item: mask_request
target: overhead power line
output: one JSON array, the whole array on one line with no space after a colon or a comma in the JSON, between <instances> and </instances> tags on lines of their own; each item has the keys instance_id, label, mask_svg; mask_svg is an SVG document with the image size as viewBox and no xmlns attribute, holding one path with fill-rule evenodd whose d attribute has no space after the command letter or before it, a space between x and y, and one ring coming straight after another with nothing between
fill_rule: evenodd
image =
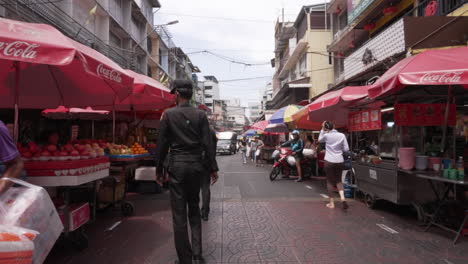
<instances>
[{"instance_id":1,"label":"overhead power line","mask_svg":"<svg viewBox=\"0 0 468 264\"><path fill-rule=\"evenodd\" d=\"M271 78L272 78L271 74L270 76L262 76L246 78L236 79L224 80L220 80L217 82L230 82L245 81L258 79Z\"/></svg>"},{"instance_id":2,"label":"overhead power line","mask_svg":"<svg viewBox=\"0 0 468 264\"><path fill-rule=\"evenodd\" d=\"M274 23L274 21L264 20L255 19L249 18L241 18L225 17L207 16L197 15L178 13L172 13L160 12L159 14L165 15L180 16L190 17L194 18L207 19L221 20L230 21L249 22L260 23Z\"/></svg>"}]
</instances>

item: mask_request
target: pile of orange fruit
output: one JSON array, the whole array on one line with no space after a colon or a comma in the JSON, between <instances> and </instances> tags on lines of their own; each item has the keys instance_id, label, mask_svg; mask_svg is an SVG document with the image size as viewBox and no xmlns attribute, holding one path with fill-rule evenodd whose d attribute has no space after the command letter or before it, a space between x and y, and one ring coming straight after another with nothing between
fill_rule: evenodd
<instances>
[{"instance_id":1,"label":"pile of orange fruit","mask_svg":"<svg viewBox=\"0 0 468 264\"><path fill-rule=\"evenodd\" d=\"M136 154L134 155L141 154L146 154L149 152L138 143L134 143L131 148L132 154Z\"/></svg>"}]
</instances>

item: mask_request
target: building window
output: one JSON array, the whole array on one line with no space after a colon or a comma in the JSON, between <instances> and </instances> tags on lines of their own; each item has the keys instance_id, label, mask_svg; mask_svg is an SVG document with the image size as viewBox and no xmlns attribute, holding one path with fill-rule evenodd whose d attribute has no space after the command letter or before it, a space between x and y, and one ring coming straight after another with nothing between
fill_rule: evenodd
<instances>
[{"instance_id":1,"label":"building window","mask_svg":"<svg viewBox=\"0 0 468 264\"><path fill-rule=\"evenodd\" d=\"M307 53L306 53L301 57L299 66L300 68L300 74L305 73L306 73L307 69Z\"/></svg>"},{"instance_id":2,"label":"building window","mask_svg":"<svg viewBox=\"0 0 468 264\"><path fill-rule=\"evenodd\" d=\"M210 94L205 94L205 98L211 98L214 97Z\"/></svg>"},{"instance_id":3,"label":"building window","mask_svg":"<svg viewBox=\"0 0 468 264\"><path fill-rule=\"evenodd\" d=\"M211 86L205 86L205 90L212 90L213 87Z\"/></svg>"},{"instance_id":4,"label":"building window","mask_svg":"<svg viewBox=\"0 0 468 264\"><path fill-rule=\"evenodd\" d=\"M122 48L122 42L120 38L115 34L113 32L109 32L109 42L114 46L120 48Z\"/></svg>"},{"instance_id":5,"label":"building window","mask_svg":"<svg viewBox=\"0 0 468 264\"><path fill-rule=\"evenodd\" d=\"M205 105L209 107L212 107L214 105L211 103L206 103Z\"/></svg>"}]
</instances>

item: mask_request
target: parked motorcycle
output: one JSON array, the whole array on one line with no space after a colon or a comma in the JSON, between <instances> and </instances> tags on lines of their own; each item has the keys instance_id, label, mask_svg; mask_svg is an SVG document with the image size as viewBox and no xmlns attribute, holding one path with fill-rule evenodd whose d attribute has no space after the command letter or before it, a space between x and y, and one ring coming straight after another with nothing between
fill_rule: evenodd
<instances>
[{"instance_id":1,"label":"parked motorcycle","mask_svg":"<svg viewBox=\"0 0 468 264\"><path fill-rule=\"evenodd\" d=\"M296 162L295 158L292 153L294 152L287 148L280 148L272 154L275 161L270 174L270 180L272 181L276 179L281 172L285 177L289 177L291 175L298 175L297 171ZM301 160L301 165L304 178L310 178L314 173L315 164L314 160L306 157Z\"/></svg>"}]
</instances>

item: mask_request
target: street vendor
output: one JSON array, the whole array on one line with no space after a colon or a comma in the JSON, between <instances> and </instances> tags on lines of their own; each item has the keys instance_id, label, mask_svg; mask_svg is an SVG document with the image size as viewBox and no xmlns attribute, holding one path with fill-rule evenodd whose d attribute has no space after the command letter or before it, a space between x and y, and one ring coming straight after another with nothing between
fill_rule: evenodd
<instances>
[{"instance_id":1,"label":"street vendor","mask_svg":"<svg viewBox=\"0 0 468 264\"><path fill-rule=\"evenodd\" d=\"M10 186L11 188L12 183L8 181L2 178L20 178L24 165L22 160L11 136L10 135L8 130L4 123L0 120L0 195L6 191Z\"/></svg>"}]
</instances>

